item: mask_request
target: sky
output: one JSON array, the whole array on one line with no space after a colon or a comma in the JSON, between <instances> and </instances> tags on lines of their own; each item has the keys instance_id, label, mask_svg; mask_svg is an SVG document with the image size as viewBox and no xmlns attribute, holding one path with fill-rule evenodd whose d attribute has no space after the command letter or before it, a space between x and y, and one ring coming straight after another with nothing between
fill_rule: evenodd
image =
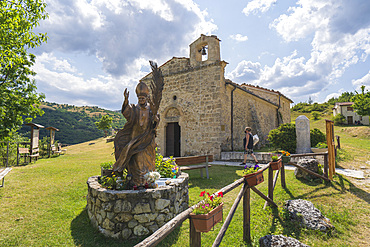
<instances>
[{"instance_id":1,"label":"sky","mask_svg":"<svg viewBox=\"0 0 370 247\"><path fill-rule=\"evenodd\" d=\"M189 57L189 45L203 34L208 35L216 35L221 41L221 59L227 62L225 78L240 84L245 83L279 91L296 103L312 101L322 103L345 92L360 91L361 84L370 90L370 0L251 0L247 1L235 0L61 0L45 0L49 17L33 31L47 33L48 41L32 51L37 57L34 67L36 84L39 92L45 94L45 101L80 106L98 106L105 109L116 110L120 109L123 101L123 91L127 88L130 93L130 103L137 103L135 88L140 79L150 72L149 60L156 61L159 66L174 57Z\"/></svg>"}]
</instances>

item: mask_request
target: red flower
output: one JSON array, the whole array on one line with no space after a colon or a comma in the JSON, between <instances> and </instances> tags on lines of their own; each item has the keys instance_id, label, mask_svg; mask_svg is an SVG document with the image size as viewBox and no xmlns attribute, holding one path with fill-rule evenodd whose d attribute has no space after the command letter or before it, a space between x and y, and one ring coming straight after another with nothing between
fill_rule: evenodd
<instances>
[{"instance_id":1,"label":"red flower","mask_svg":"<svg viewBox=\"0 0 370 247\"><path fill-rule=\"evenodd\" d=\"M199 196L203 197L206 192L207 191L202 191Z\"/></svg>"},{"instance_id":2,"label":"red flower","mask_svg":"<svg viewBox=\"0 0 370 247\"><path fill-rule=\"evenodd\" d=\"M218 195L219 196L223 197L223 192L219 192Z\"/></svg>"},{"instance_id":3,"label":"red flower","mask_svg":"<svg viewBox=\"0 0 370 247\"><path fill-rule=\"evenodd\" d=\"M212 202L213 200L213 195L212 195L209 197Z\"/></svg>"},{"instance_id":4,"label":"red flower","mask_svg":"<svg viewBox=\"0 0 370 247\"><path fill-rule=\"evenodd\" d=\"M208 197L210 197L210 195L211 194L207 193Z\"/></svg>"}]
</instances>

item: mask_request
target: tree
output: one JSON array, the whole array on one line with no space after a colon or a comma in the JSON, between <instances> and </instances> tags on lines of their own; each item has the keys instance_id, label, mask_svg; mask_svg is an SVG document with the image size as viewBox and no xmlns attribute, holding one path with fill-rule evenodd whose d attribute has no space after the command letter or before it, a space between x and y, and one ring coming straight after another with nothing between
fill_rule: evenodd
<instances>
[{"instance_id":1,"label":"tree","mask_svg":"<svg viewBox=\"0 0 370 247\"><path fill-rule=\"evenodd\" d=\"M365 93L365 87L363 84L361 87L362 92L360 93L359 94L356 90L356 95L352 97L352 101L354 102L353 108L357 110L356 113L362 116L370 116L370 92Z\"/></svg>"},{"instance_id":2,"label":"tree","mask_svg":"<svg viewBox=\"0 0 370 247\"><path fill-rule=\"evenodd\" d=\"M337 113L337 115L333 117L334 125L339 126L337 125L342 125L344 124L346 120L345 116L339 113L338 115Z\"/></svg>"},{"instance_id":3,"label":"tree","mask_svg":"<svg viewBox=\"0 0 370 247\"><path fill-rule=\"evenodd\" d=\"M311 95L310 97L309 95L308 104L312 104L313 102L312 97L311 99Z\"/></svg>"},{"instance_id":4,"label":"tree","mask_svg":"<svg viewBox=\"0 0 370 247\"><path fill-rule=\"evenodd\" d=\"M36 92L36 82L31 78L36 73L30 69L35 62L35 55L28 52L28 49L34 48L41 45L42 42L46 42L47 38L46 34L36 34L31 30L39 24L39 20L43 20L48 17L45 8L46 4L41 0L4 0L0 2L0 140L8 137L23 124L23 116L28 116L26 120L30 121L37 115L42 115L43 111L39 108L40 102L45 96Z\"/></svg>"},{"instance_id":5,"label":"tree","mask_svg":"<svg viewBox=\"0 0 370 247\"><path fill-rule=\"evenodd\" d=\"M111 125L113 120L113 118L108 115L104 115L99 122L95 122L95 126L96 125L98 129L103 130L105 134L105 137L107 137L107 132L108 132L107 130L113 126Z\"/></svg>"},{"instance_id":6,"label":"tree","mask_svg":"<svg viewBox=\"0 0 370 247\"><path fill-rule=\"evenodd\" d=\"M268 136L268 140L273 146L273 147L282 149L291 153L295 153L296 147L296 135L295 124L289 123L288 123L280 125L277 129L274 129L270 131Z\"/></svg>"},{"instance_id":7,"label":"tree","mask_svg":"<svg viewBox=\"0 0 370 247\"><path fill-rule=\"evenodd\" d=\"M313 120L318 120L320 116L320 113L316 111L313 111L311 114L313 118Z\"/></svg>"}]
</instances>

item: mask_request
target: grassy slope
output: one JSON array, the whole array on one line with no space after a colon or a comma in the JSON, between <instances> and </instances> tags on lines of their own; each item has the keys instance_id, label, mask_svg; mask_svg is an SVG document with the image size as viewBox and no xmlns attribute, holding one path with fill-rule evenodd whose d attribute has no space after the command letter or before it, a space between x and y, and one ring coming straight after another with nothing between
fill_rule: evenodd
<instances>
[{"instance_id":1,"label":"grassy slope","mask_svg":"<svg viewBox=\"0 0 370 247\"><path fill-rule=\"evenodd\" d=\"M16 167L7 175L4 188L0 188L0 246L133 246L135 242L121 241L106 238L98 234L96 230L91 227L85 210L87 189L86 181L89 176L96 175L100 172L99 163L114 160L112 143L105 143L104 139L97 139L92 146L89 142L68 147L67 154L56 158L44 159L26 166ZM287 171L287 185L288 189L284 190L277 183L274 200L280 207L276 210L263 210L264 201L253 192L251 194L251 216L253 244L255 247L259 238L270 233L292 236L311 246L366 246L369 238L370 212L369 201L369 194L344 177L339 175L335 177L335 181L332 186L326 185L317 181L307 182L295 179L292 171ZM286 220L283 208L284 201L296 198L303 198L311 201L332 221L336 228L332 235L328 235L302 229ZM201 179L198 170L190 171L190 182L189 186L190 204L197 202L199 193L203 190L213 192L239 178L242 174L242 170L237 167L227 167L213 166L210 170L210 180ZM242 240L242 207L241 203L222 242L222 246L245 246ZM189 246L189 224L187 220L158 246ZM222 224L218 224L213 232L202 234L202 246L211 246ZM239 191L239 187L224 197L225 205L224 220ZM256 187L267 195L267 173L265 173L265 182Z\"/></svg>"}]
</instances>

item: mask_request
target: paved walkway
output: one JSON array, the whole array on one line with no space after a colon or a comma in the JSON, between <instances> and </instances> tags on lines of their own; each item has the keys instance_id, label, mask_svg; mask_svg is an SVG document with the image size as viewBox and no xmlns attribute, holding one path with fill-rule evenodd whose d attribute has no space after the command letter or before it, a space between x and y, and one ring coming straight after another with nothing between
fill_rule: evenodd
<instances>
[{"instance_id":1,"label":"paved walkway","mask_svg":"<svg viewBox=\"0 0 370 247\"><path fill-rule=\"evenodd\" d=\"M353 170L347 169L337 168L335 169L336 173L350 177L356 178L359 179L365 179L363 171ZM223 161L212 161L214 162L210 162L210 164L215 165L219 165L234 166L242 168L242 166L238 164L242 163L241 162ZM294 170L295 168L295 166L289 165L285 165L285 169L290 170ZM262 166L268 165L266 164L258 164ZM253 164L251 163L246 163L249 164Z\"/></svg>"}]
</instances>

